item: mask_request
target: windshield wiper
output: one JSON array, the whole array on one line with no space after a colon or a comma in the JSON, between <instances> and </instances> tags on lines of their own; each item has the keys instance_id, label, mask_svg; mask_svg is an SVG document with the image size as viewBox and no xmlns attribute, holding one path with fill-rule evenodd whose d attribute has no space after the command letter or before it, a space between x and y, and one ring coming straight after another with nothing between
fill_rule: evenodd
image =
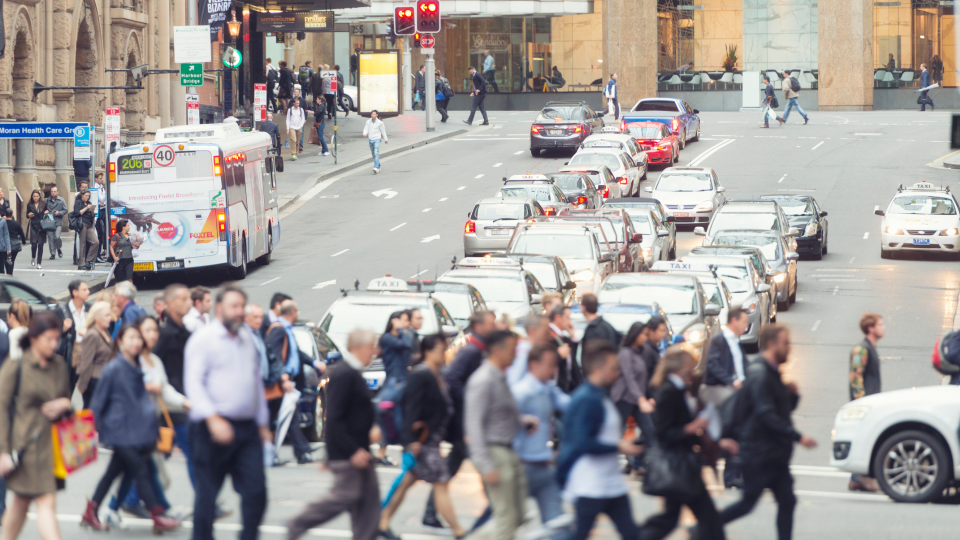
<instances>
[{"instance_id":1,"label":"windshield wiper","mask_svg":"<svg viewBox=\"0 0 960 540\"><path fill-rule=\"evenodd\" d=\"M497 222L503 220L517 220L520 218L510 217L505 217L503 218L498 218L493 220L493 222Z\"/></svg>"}]
</instances>

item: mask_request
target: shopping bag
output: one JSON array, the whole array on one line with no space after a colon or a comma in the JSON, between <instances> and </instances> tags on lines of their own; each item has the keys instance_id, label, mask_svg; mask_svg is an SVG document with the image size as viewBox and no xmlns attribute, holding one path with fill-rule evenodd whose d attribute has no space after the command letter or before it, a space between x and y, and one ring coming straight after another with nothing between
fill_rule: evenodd
<instances>
[{"instance_id":1,"label":"shopping bag","mask_svg":"<svg viewBox=\"0 0 960 540\"><path fill-rule=\"evenodd\" d=\"M93 462L97 459L98 440L92 411L85 409L52 425L52 434L55 477L62 480L75 471Z\"/></svg>"},{"instance_id":2,"label":"shopping bag","mask_svg":"<svg viewBox=\"0 0 960 540\"><path fill-rule=\"evenodd\" d=\"M771 120L776 120L777 118L776 114L773 110L768 107L766 110L766 114L769 118Z\"/></svg>"},{"instance_id":3,"label":"shopping bag","mask_svg":"<svg viewBox=\"0 0 960 540\"><path fill-rule=\"evenodd\" d=\"M164 454L171 454L173 447L173 442L175 434L171 418L168 412L167 408L163 399L158 399L159 403L166 425L167 426L160 426L159 429L157 444L157 451Z\"/></svg>"}]
</instances>

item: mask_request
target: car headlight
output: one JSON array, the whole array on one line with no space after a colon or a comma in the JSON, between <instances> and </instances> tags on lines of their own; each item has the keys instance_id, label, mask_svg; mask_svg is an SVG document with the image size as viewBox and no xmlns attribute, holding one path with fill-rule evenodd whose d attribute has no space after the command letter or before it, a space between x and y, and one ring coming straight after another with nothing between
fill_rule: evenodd
<instances>
[{"instance_id":1,"label":"car headlight","mask_svg":"<svg viewBox=\"0 0 960 540\"><path fill-rule=\"evenodd\" d=\"M818 227L817 223L811 223L806 226L804 233L804 236L812 236L816 235L818 231Z\"/></svg>"},{"instance_id":2,"label":"car headlight","mask_svg":"<svg viewBox=\"0 0 960 540\"><path fill-rule=\"evenodd\" d=\"M861 407L848 407L841 410L840 415L840 421L855 422L862 420L871 408L862 405Z\"/></svg>"},{"instance_id":3,"label":"car headlight","mask_svg":"<svg viewBox=\"0 0 960 540\"><path fill-rule=\"evenodd\" d=\"M574 281L583 282L592 281L594 277L594 272L588 269L576 272L571 275Z\"/></svg>"},{"instance_id":4,"label":"car headlight","mask_svg":"<svg viewBox=\"0 0 960 540\"><path fill-rule=\"evenodd\" d=\"M950 228L944 230L940 232L939 236L954 236L958 235L958 228Z\"/></svg>"},{"instance_id":5,"label":"car headlight","mask_svg":"<svg viewBox=\"0 0 960 540\"><path fill-rule=\"evenodd\" d=\"M743 304L742 309L745 310L748 315L752 314L756 312L757 305L756 302L750 302L749 304L745 303Z\"/></svg>"},{"instance_id":6,"label":"car headlight","mask_svg":"<svg viewBox=\"0 0 960 540\"><path fill-rule=\"evenodd\" d=\"M692 343L696 344L704 341L707 335L705 331L701 329L692 329L683 333L684 341L688 343Z\"/></svg>"},{"instance_id":7,"label":"car headlight","mask_svg":"<svg viewBox=\"0 0 960 540\"><path fill-rule=\"evenodd\" d=\"M650 248L642 248L642 253L644 257L650 257L652 254L652 249Z\"/></svg>"},{"instance_id":8,"label":"car headlight","mask_svg":"<svg viewBox=\"0 0 960 540\"><path fill-rule=\"evenodd\" d=\"M884 228L884 232L887 234L896 235L902 235L904 234L902 230L898 228L889 226L888 226Z\"/></svg>"},{"instance_id":9,"label":"car headlight","mask_svg":"<svg viewBox=\"0 0 960 540\"><path fill-rule=\"evenodd\" d=\"M781 283L785 281L786 277L786 273L784 272L780 272L774 276L774 281L777 283Z\"/></svg>"},{"instance_id":10,"label":"car headlight","mask_svg":"<svg viewBox=\"0 0 960 540\"><path fill-rule=\"evenodd\" d=\"M696 206L695 211L708 211L713 210L714 204L712 200L708 200L701 203Z\"/></svg>"}]
</instances>

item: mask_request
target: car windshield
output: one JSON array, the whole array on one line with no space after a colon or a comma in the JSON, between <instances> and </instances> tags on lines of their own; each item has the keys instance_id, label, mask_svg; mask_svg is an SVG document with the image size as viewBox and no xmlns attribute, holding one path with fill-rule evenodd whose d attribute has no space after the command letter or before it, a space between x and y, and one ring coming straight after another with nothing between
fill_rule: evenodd
<instances>
[{"instance_id":1,"label":"car windshield","mask_svg":"<svg viewBox=\"0 0 960 540\"><path fill-rule=\"evenodd\" d=\"M643 234L652 234L652 222L650 218L649 210L640 210L639 208L636 214L626 211L630 217L636 232Z\"/></svg>"},{"instance_id":2,"label":"car windshield","mask_svg":"<svg viewBox=\"0 0 960 540\"><path fill-rule=\"evenodd\" d=\"M573 157L569 163L571 165L586 165L595 164L604 165L613 170L620 168L621 164L615 155L611 154L587 153L578 153Z\"/></svg>"},{"instance_id":3,"label":"car windshield","mask_svg":"<svg viewBox=\"0 0 960 540\"><path fill-rule=\"evenodd\" d=\"M638 139L651 139L658 140L662 138L661 126L645 126L631 125L627 124L627 130L631 136Z\"/></svg>"},{"instance_id":4,"label":"car windshield","mask_svg":"<svg viewBox=\"0 0 960 540\"><path fill-rule=\"evenodd\" d=\"M658 283L643 284L629 283L606 283L598 294L598 300L602 303L641 304L649 304L656 302L669 314L696 314L698 310L696 295L696 288L690 285Z\"/></svg>"},{"instance_id":5,"label":"car windshield","mask_svg":"<svg viewBox=\"0 0 960 540\"><path fill-rule=\"evenodd\" d=\"M708 304L715 304L722 307L726 305L723 299L723 295L719 286L715 283L705 282L700 282L706 296L706 300Z\"/></svg>"},{"instance_id":6,"label":"car windshield","mask_svg":"<svg viewBox=\"0 0 960 540\"><path fill-rule=\"evenodd\" d=\"M595 186L602 186L608 184L607 179L605 175L599 171L585 171L584 173L592 180Z\"/></svg>"},{"instance_id":7,"label":"car windshield","mask_svg":"<svg viewBox=\"0 0 960 540\"><path fill-rule=\"evenodd\" d=\"M320 327L325 331L333 333L347 334L358 328L369 330L378 334L382 333L385 329L390 315L394 312L417 307L425 314L430 311L422 306L413 304L363 304L341 303L329 313ZM421 331L425 335L437 332L436 318L425 316Z\"/></svg>"},{"instance_id":8,"label":"car windshield","mask_svg":"<svg viewBox=\"0 0 960 540\"><path fill-rule=\"evenodd\" d=\"M556 202L552 188L548 185L511 186L502 188L499 192L505 197L530 197L542 202Z\"/></svg>"},{"instance_id":9,"label":"car windshield","mask_svg":"<svg viewBox=\"0 0 960 540\"><path fill-rule=\"evenodd\" d=\"M712 190L712 183L708 177L702 177L683 174L685 175L661 175L655 189L657 191L680 192L699 192Z\"/></svg>"},{"instance_id":10,"label":"car windshield","mask_svg":"<svg viewBox=\"0 0 960 540\"><path fill-rule=\"evenodd\" d=\"M731 235L719 234L714 238L713 245L748 246L757 247L768 261L776 261L780 259L780 254L779 243L775 237L764 235Z\"/></svg>"},{"instance_id":11,"label":"car windshield","mask_svg":"<svg viewBox=\"0 0 960 540\"><path fill-rule=\"evenodd\" d=\"M598 227L603 231L603 235L597 233L597 239L601 246L606 242L623 242L623 227L604 220L588 224L591 226Z\"/></svg>"},{"instance_id":12,"label":"car windshield","mask_svg":"<svg viewBox=\"0 0 960 540\"><path fill-rule=\"evenodd\" d=\"M806 199L794 198L779 198L774 200L779 203L785 214L791 216L813 215L814 209L812 201Z\"/></svg>"},{"instance_id":13,"label":"car windshield","mask_svg":"<svg viewBox=\"0 0 960 540\"><path fill-rule=\"evenodd\" d=\"M545 263L524 263L523 268L533 274L543 287L547 289L558 289L557 276L557 272L553 264Z\"/></svg>"},{"instance_id":14,"label":"car windshield","mask_svg":"<svg viewBox=\"0 0 960 540\"><path fill-rule=\"evenodd\" d=\"M486 303L501 302L528 302L527 291L518 273L517 277L480 275L467 275L445 276L441 280L447 282L468 283L477 289Z\"/></svg>"},{"instance_id":15,"label":"car windshield","mask_svg":"<svg viewBox=\"0 0 960 540\"><path fill-rule=\"evenodd\" d=\"M565 191L574 191L584 189L585 186L582 183L581 175L577 174L553 174L549 177L553 179L556 186Z\"/></svg>"},{"instance_id":16,"label":"car windshield","mask_svg":"<svg viewBox=\"0 0 960 540\"><path fill-rule=\"evenodd\" d=\"M675 112L682 112L676 102L663 100L645 100L637 104L633 110L634 111L652 111Z\"/></svg>"},{"instance_id":17,"label":"car windshield","mask_svg":"<svg viewBox=\"0 0 960 540\"><path fill-rule=\"evenodd\" d=\"M580 108L575 106L571 106L567 107L548 107L543 109L538 115L535 122L573 121L581 120L582 116Z\"/></svg>"},{"instance_id":18,"label":"car windshield","mask_svg":"<svg viewBox=\"0 0 960 540\"><path fill-rule=\"evenodd\" d=\"M945 197L918 195L908 195L895 198L892 202L888 213L893 214L945 215L956 215L956 209L953 200Z\"/></svg>"},{"instance_id":19,"label":"car windshield","mask_svg":"<svg viewBox=\"0 0 960 540\"><path fill-rule=\"evenodd\" d=\"M776 214L770 213L742 213L724 212L720 211L714 217L710 225L711 230L720 231L734 229L759 230L776 230L777 221Z\"/></svg>"},{"instance_id":20,"label":"car windshield","mask_svg":"<svg viewBox=\"0 0 960 540\"><path fill-rule=\"evenodd\" d=\"M432 292L433 298L437 299L445 307L452 318L457 319L468 319L472 313L471 310L471 300L470 295L465 292L461 293L447 292L438 292Z\"/></svg>"},{"instance_id":21,"label":"car windshield","mask_svg":"<svg viewBox=\"0 0 960 540\"><path fill-rule=\"evenodd\" d=\"M749 281L749 277L748 272L745 267L722 266L716 269L717 275L723 279L728 289L732 293L742 293L751 291L752 287Z\"/></svg>"},{"instance_id":22,"label":"car windshield","mask_svg":"<svg viewBox=\"0 0 960 540\"><path fill-rule=\"evenodd\" d=\"M474 219L481 220L488 220L507 219L518 220L524 217L524 204L501 204L479 204Z\"/></svg>"},{"instance_id":23,"label":"car windshield","mask_svg":"<svg viewBox=\"0 0 960 540\"><path fill-rule=\"evenodd\" d=\"M520 236L511 251L515 253L523 253L549 255L574 259L590 259L594 258L590 237L582 234L574 235L526 234ZM486 295L481 292L486 300Z\"/></svg>"}]
</instances>

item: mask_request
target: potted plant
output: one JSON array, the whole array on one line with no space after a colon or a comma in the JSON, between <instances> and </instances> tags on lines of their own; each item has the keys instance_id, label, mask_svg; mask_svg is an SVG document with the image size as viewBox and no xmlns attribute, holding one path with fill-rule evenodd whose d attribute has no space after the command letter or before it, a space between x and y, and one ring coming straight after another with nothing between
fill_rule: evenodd
<instances>
[{"instance_id":1,"label":"potted plant","mask_svg":"<svg viewBox=\"0 0 960 540\"><path fill-rule=\"evenodd\" d=\"M737 45L726 45L726 51L725 56L723 60L722 65L725 71L729 72L734 71L736 64L738 59L736 53L737 49Z\"/></svg>"}]
</instances>

